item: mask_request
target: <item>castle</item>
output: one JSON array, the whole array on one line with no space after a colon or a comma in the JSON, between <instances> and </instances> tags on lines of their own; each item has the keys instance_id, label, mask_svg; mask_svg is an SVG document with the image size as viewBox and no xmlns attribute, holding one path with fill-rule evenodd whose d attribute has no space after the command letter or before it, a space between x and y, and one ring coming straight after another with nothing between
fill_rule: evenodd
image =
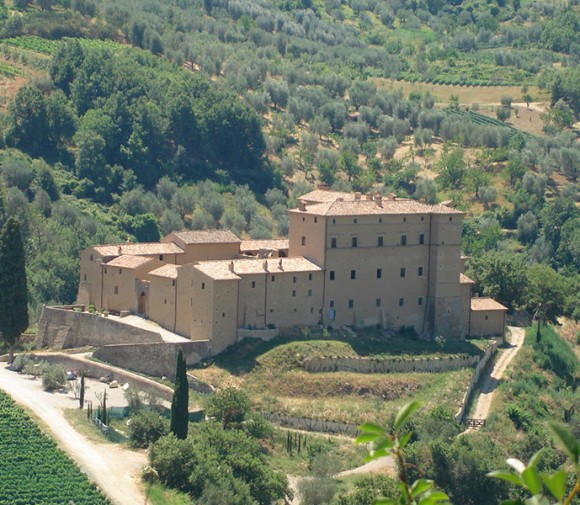
<instances>
[{"instance_id":1,"label":"castle","mask_svg":"<svg viewBox=\"0 0 580 505\"><path fill-rule=\"evenodd\" d=\"M249 329L258 334L269 329L322 324L334 326L377 326L393 330L411 327L425 339L440 335L448 339L460 339L466 336L504 336L506 308L492 299L472 297L473 281L464 275L460 247L463 213L444 204L430 205L389 195L334 192L322 187L299 198L297 209L289 210L289 240L242 241L229 230L186 231L169 233L160 242L93 246L81 252L81 276L77 303L120 314L141 314L173 332L193 340L207 341L213 355L224 350Z\"/></svg>"}]
</instances>

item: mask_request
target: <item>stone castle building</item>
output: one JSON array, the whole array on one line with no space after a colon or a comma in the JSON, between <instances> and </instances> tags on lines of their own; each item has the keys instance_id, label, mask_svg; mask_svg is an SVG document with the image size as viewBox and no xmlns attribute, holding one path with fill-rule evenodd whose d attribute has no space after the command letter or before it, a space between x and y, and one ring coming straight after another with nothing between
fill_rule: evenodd
<instances>
[{"instance_id":1,"label":"stone castle building","mask_svg":"<svg viewBox=\"0 0 580 505\"><path fill-rule=\"evenodd\" d=\"M463 213L443 204L431 205L379 194L342 193L319 189L300 197L297 208L290 210L289 240L242 241L229 230L171 232L158 243L145 243L93 246L81 252L81 274L78 303L120 314L135 313L151 319L170 331L194 340L206 340L214 354L228 347L249 329L257 334L268 329L322 324L336 326L378 326L393 330L411 326L424 339L439 335L449 339L504 334L506 308L490 298L472 298L472 281L464 275L460 250Z\"/></svg>"}]
</instances>

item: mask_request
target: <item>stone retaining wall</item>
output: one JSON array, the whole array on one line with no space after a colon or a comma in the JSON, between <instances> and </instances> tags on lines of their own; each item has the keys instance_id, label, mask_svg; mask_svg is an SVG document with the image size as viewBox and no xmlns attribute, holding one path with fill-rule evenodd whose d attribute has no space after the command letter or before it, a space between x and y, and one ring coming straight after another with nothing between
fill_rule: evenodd
<instances>
[{"instance_id":1,"label":"stone retaining wall","mask_svg":"<svg viewBox=\"0 0 580 505\"><path fill-rule=\"evenodd\" d=\"M265 418L275 424L285 427L307 431L338 434L353 437L357 437L358 429L357 425L332 421L323 420L300 417L277 413L265 412L260 412Z\"/></svg>"},{"instance_id":2,"label":"stone retaining wall","mask_svg":"<svg viewBox=\"0 0 580 505\"><path fill-rule=\"evenodd\" d=\"M482 373L497 351L498 344L495 340L486 351L484 355L479 362L475 370L466 392L464 395L461 406L458 412L455 416L456 422L462 422L472 394L479 380Z\"/></svg>"},{"instance_id":3,"label":"stone retaining wall","mask_svg":"<svg viewBox=\"0 0 580 505\"><path fill-rule=\"evenodd\" d=\"M353 357L316 357L306 358L303 362L304 369L309 372L335 372L339 371L361 373L408 373L412 372L433 373L447 372L476 366L481 357L476 356L459 355L439 358L375 358Z\"/></svg>"},{"instance_id":4,"label":"stone retaining wall","mask_svg":"<svg viewBox=\"0 0 580 505\"><path fill-rule=\"evenodd\" d=\"M89 346L99 347L104 345L138 343L151 343L162 342L161 334L139 328L95 314L84 312L77 312L57 307L50 307L44 306L38 325L37 336L35 340L35 348L41 348L62 349Z\"/></svg>"},{"instance_id":5,"label":"stone retaining wall","mask_svg":"<svg viewBox=\"0 0 580 505\"><path fill-rule=\"evenodd\" d=\"M168 342L160 343L138 344L107 345L96 350L92 355L98 359L114 365L152 376L167 377L173 381L175 375L176 357L178 349L182 348L188 366L196 364L209 355L210 350L207 341L187 341L178 343Z\"/></svg>"}]
</instances>

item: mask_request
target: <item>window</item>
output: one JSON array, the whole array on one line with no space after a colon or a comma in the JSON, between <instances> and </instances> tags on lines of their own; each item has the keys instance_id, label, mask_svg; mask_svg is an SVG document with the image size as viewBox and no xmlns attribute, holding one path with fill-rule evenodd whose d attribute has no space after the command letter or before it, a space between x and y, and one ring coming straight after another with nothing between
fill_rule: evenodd
<instances>
[{"instance_id":1,"label":"window","mask_svg":"<svg viewBox=\"0 0 580 505\"><path fill-rule=\"evenodd\" d=\"M379 218L378 222L381 223L382 223L382 218Z\"/></svg>"},{"instance_id":2,"label":"window","mask_svg":"<svg viewBox=\"0 0 580 505\"><path fill-rule=\"evenodd\" d=\"M378 239L377 244L379 247L383 247L384 243L384 237L382 236L378 236Z\"/></svg>"},{"instance_id":3,"label":"window","mask_svg":"<svg viewBox=\"0 0 580 505\"><path fill-rule=\"evenodd\" d=\"M485 319L486 320L488 320L488 316L486 314Z\"/></svg>"},{"instance_id":4,"label":"window","mask_svg":"<svg viewBox=\"0 0 580 505\"><path fill-rule=\"evenodd\" d=\"M403 278L406 276L406 268L401 268L400 271L400 277Z\"/></svg>"},{"instance_id":5,"label":"window","mask_svg":"<svg viewBox=\"0 0 580 505\"><path fill-rule=\"evenodd\" d=\"M272 275L271 277L271 281L274 282L275 280L275 275Z\"/></svg>"},{"instance_id":6,"label":"window","mask_svg":"<svg viewBox=\"0 0 580 505\"><path fill-rule=\"evenodd\" d=\"M336 219L333 219L332 222L332 224L336 224Z\"/></svg>"},{"instance_id":7,"label":"window","mask_svg":"<svg viewBox=\"0 0 580 505\"><path fill-rule=\"evenodd\" d=\"M357 218L354 218L353 222L355 223L353 224L357 224Z\"/></svg>"},{"instance_id":8,"label":"window","mask_svg":"<svg viewBox=\"0 0 580 505\"><path fill-rule=\"evenodd\" d=\"M303 222L305 222L305 217L302 218Z\"/></svg>"},{"instance_id":9,"label":"window","mask_svg":"<svg viewBox=\"0 0 580 505\"><path fill-rule=\"evenodd\" d=\"M254 288L256 287L256 282L254 281L251 282L251 287Z\"/></svg>"},{"instance_id":10,"label":"window","mask_svg":"<svg viewBox=\"0 0 580 505\"><path fill-rule=\"evenodd\" d=\"M421 216L421 219L419 220L424 221L424 216Z\"/></svg>"},{"instance_id":11,"label":"window","mask_svg":"<svg viewBox=\"0 0 580 505\"><path fill-rule=\"evenodd\" d=\"M403 219L403 222L406 222L407 220L407 219L405 216Z\"/></svg>"},{"instance_id":12,"label":"window","mask_svg":"<svg viewBox=\"0 0 580 505\"><path fill-rule=\"evenodd\" d=\"M93 259L93 254L91 254L90 256L90 260L92 263Z\"/></svg>"},{"instance_id":13,"label":"window","mask_svg":"<svg viewBox=\"0 0 580 505\"><path fill-rule=\"evenodd\" d=\"M404 298L400 298L399 301L399 306L404 306Z\"/></svg>"},{"instance_id":14,"label":"window","mask_svg":"<svg viewBox=\"0 0 580 505\"><path fill-rule=\"evenodd\" d=\"M420 233L419 238L419 244L421 245L425 244L424 243L425 234L424 233Z\"/></svg>"},{"instance_id":15,"label":"window","mask_svg":"<svg viewBox=\"0 0 580 505\"><path fill-rule=\"evenodd\" d=\"M331 240L331 248L336 248L337 246L337 241L336 237L332 237Z\"/></svg>"},{"instance_id":16,"label":"window","mask_svg":"<svg viewBox=\"0 0 580 505\"><path fill-rule=\"evenodd\" d=\"M172 281L172 286L176 286L175 285L176 282L174 278Z\"/></svg>"},{"instance_id":17,"label":"window","mask_svg":"<svg viewBox=\"0 0 580 505\"><path fill-rule=\"evenodd\" d=\"M418 276L421 277L423 276L423 267L421 266L419 267L418 268Z\"/></svg>"},{"instance_id":18,"label":"window","mask_svg":"<svg viewBox=\"0 0 580 505\"><path fill-rule=\"evenodd\" d=\"M330 271L329 273L329 277L330 281L336 280L335 279L335 271Z\"/></svg>"},{"instance_id":19,"label":"window","mask_svg":"<svg viewBox=\"0 0 580 505\"><path fill-rule=\"evenodd\" d=\"M358 247L358 237L352 237L352 247L354 248Z\"/></svg>"},{"instance_id":20,"label":"window","mask_svg":"<svg viewBox=\"0 0 580 505\"><path fill-rule=\"evenodd\" d=\"M356 279L356 270L351 270L350 275L350 279L352 280Z\"/></svg>"},{"instance_id":21,"label":"window","mask_svg":"<svg viewBox=\"0 0 580 505\"><path fill-rule=\"evenodd\" d=\"M311 272L308 276L308 280L311 281L312 281L313 276L312 276Z\"/></svg>"},{"instance_id":22,"label":"window","mask_svg":"<svg viewBox=\"0 0 580 505\"><path fill-rule=\"evenodd\" d=\"M314 312L314 308L311 307L310 309L310 313L313 313Z\"/></svg>"},{"instance_id":23,"label":"window","mask_svg":"<svg viewBox=\"0 0 580 505\"><path fill-rule=\"evenodd\" d=\"M162 261L163 261L164 257L165 256L161 254L160 256L159 254L159 260Z\"/></svg>"},{"instance_id":24,"label":"window","mask_svg":"<svg viewBox=\"0 0 580 505\"><path fill-rule=\"evenodd\" d=\"M122 268L119 269L119 274L122 274Z\"/></svg>"},{"instance_id":25,"label":"window","mask_svg":"<svg viewBox=\"0 0 580 505\"><path fill-rule=\"evenodd\" d=\"M104 273L107 274L107 268L105 268Z\"/></svg>"},{"instance_id":26,"label":"window","mask_svg":"<svg viewBox=\"0 0 580 505\"><path fill-rule=\"evenodd\" d=\"M334 308L335 304L334 300L330 300L329 302L329 306L330 308Z\"/></svg>"},{"instance_id":27,"label":"window","mask_svg":"<svg viewBox=\"0 0 580 505\"><path fill-rule=\"evenodd\" d=\"M201 284L201 288L202 290L205 289L205 284L203 281Z\"/></svg>"},{"instance_id":28,"label":"window","mask_svg":"<svg viewBox=\"0 0 580 505\"><path fill-rule=\"evenodd\" d=\"M382 269L380 268L378 268L376 272L376 278L378 279L382 278Z\"/></svg>"},{"instance_id":29,"label":"window","mask_svg":"<svg viewBox=\"0 0 580 505\"><path fill-rule=\"evenodd\" d=\"M381 305L381 298L376 298L376 307L380 307Z\"/></svg>"},{"instance_id":30,"label":"window","mask_svg":"<svg viewBox=\"0 0 580 505\"><path fill-rule=\"evenodd\" d=\"M164 304L167 304L167 299L164 299Z\"/></svg>"},{"instance_id":31,"label":"window","mask_svg":"<svg viewBox=\"0 0 580 505\"><path fill-rule=\"evenodd\" d=\"M423 299L424 298L420 297L418 299L418 304L419 306L423 305Z\"/></svg>"},{"instance_id":32,"label":"window","mask_svg":"<svg viewBox=\"0 0 580 505\"><path fill-rule=\"evenodd\" d=\"M293 278L293 283L296 283L297 282L297 278L295 275Z\"/></svg>"},{"instance_id":33,"label":"window","mask_svg":"<svg viewBox=\"0 0 580 505\"><path fill-rule=\"evenodd\" d=\"M449 217L449 221L451 222L452 221L452 217Z\"/></svg>"},{"instance_id":34,"label":"window","mask_svg":"<svg viewBox=\"0 0 580 505\"><path fill-rule=\"evenodd\" d=\"M296 292L294 289L292 292L292 297L296 297Z\"/></svg>"},{"instance_id":35,"label":"window","mask_svg":"<svg viewBox=\"0 0 580 505\"><path fill-rule=\"evenodd\" d=\"M309 289L307 293L307 296L310 296L308 297L312 296L312 289Z\"/></svg>"},{"instance_id":36,"label":"window","mask_svg":"<svg viewBox=\"0 0 580 505\"><path fill-rule=\"evenodd\" d=\"M407 243L407 236L405 235L401 235L400 245L405 246Z\"/></svg>"},{"instance_id":37,"label":"window","mask_svg":"<svg viewBox=\"0 0 580 505\"><path fill-rule=\"evenodd\" d=\"M84 281L88 280L87 279L87 275L85 273L84 275Z\"/></svg>"},{"instance_id":38,"label":"window","mask_svg":"<svg viewBox=\"0 0 580 505\"><path fill-rule=\"evenodd\" d=\"M314 217L314 223L317 223L317 217Z\"/></svg>"},{"instance_id":39,"label":"window","mask_svg":"<svg viewBox=\"0 0 580 505\"><path fill-rule=\"evenodd\" d=\"M351 308L351 310L354 306L354 301L353 299L349 299L348 302L348 308Z\"/></svg>"},{"instance_id":40,"label":"window","mask_svg":"<svg viewBox=\"0 0 580 505\"><path fill-rule=\"evenodd\" d=\"M306 245L306 238L307 237L303 236L301 238L301 245L304 246Z\"/></svg>"},{"instance_id":41,"label":"window","mask_svg":"<svg viewBox=\"0 0 580 505\"><path fill-rule=\"evenodd\" d=\"M226 316L226 314L224 313L222 313L222 318L225 318Z\"/></svg>"},{"instance_id":42,"label":"window","mask_svg":"<svg viewBox=\"0 0 580 505\"><path fill-rule=\"evenodd\" d=\"M114 294L118 294L119 292L118 286L115 286L114 289Z\"/></svg>"}]
</instances>

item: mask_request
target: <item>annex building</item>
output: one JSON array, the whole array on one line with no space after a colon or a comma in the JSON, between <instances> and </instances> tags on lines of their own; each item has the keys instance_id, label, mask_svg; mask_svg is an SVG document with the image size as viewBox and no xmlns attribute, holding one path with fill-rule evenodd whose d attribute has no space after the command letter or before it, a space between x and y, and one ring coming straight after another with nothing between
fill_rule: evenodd
<instances>
[{"instance_id":1,"label":"annex building","mask_svg":"<svg viewBox=\"0 0 580 505\"><path fill-rule=\"evenodd\" d=\"M81 275L77 302L121 315L131 313L147 317L167 329L192 340L207 340L214 354L235 343L242 332L322 324L334 326L379 326L391 331L410 326L425 339L440 335L451 340L468 336L503 336L507 308L491 299L472 297L472 281L464 274L460 248L463 213L444 204L430 205L389 195L332 192L322 187L301 197L296 209L289 210L289 240L242 240L229 230L177 231L163 237L159 243L135 243L93 246L81 252Z\"/></svg>"}]
</instances>

